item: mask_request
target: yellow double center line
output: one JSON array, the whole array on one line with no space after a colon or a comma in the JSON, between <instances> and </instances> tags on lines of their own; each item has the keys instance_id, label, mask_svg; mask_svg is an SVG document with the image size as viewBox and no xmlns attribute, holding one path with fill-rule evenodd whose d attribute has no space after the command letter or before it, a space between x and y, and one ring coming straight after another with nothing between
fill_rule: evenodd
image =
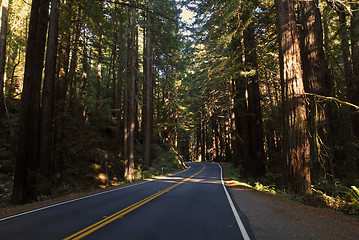
<instances>
[{"instance_id":1,"label":"yellow double center line","mask_svg":"<svg viewBox=\"0 0 359 240\"><path fill-rule=\"evenodd\" d=\"M64 239L65 240L71 240L69 239L75 240L80 239L103 227L104 226L118 219L131 212L152 200L167 192L176 187L184 183L194 177L200 173L205 169L205 165L203 165L202 169L198 172L187 178L165 189L146 198L133 204L110 216L105 218L102 220L76 233Z\"/></svg>"}]
</instances>

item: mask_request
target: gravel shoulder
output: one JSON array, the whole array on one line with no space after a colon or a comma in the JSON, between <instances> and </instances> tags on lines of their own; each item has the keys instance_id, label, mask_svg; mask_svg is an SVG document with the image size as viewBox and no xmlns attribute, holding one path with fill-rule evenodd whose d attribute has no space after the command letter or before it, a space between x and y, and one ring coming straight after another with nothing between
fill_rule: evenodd
<instances>
[{"instance_id":1,"label":"gravel shoulder","mask_svg":"<svg viewBox=\"0 0 359 240\"><path fill-rule=\"evenodd\" d=\"M257 240L272 239L280 240L283 239L300 240L307 239L325 239L329 240L346 239L359 239L359 220L350 217L340 212L336 212L329 209L323 209L305 205L265 193L260 192L241 185L234 181L226 181L226 185L231 193L233 199L239 208L247 217Z\"/></svg>"}]
</instances>

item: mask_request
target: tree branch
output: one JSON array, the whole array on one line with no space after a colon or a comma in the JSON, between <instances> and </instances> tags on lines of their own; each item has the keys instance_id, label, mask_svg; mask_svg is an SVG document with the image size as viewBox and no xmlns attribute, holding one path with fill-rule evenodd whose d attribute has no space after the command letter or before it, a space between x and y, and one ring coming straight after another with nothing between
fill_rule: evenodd
<instances>
[{"instance_id":1,"label":"tree branch","mask_svg":"<svg viewBox=\"0 0 359 240\"><path fill-rule=\"evenodd\" d=\"M321 95L310 93L305 93L305 95L312 96L313 96L320 99L328 100L343 104L353 107L358 110L359 110L359 106L353 104L339 99L334 97L323 96Z\"/></svg>"},{"instance_id":2,"label":"tree branch","mask_svg":"<svg viewBox=\"0 0 359 240\"><path fill-rule=\"evenodd\" d=\"M144 4L139 3L133 4L132 4L128 2L119 1L113 0L106 0L105 2L124 6L133 8L140 9L146 12L156 15L160 16L165 19L167 20L174 21L174 19L168 17L163 15L160 13L150 9L149 7Z\"/></svg>"}]
</instances>

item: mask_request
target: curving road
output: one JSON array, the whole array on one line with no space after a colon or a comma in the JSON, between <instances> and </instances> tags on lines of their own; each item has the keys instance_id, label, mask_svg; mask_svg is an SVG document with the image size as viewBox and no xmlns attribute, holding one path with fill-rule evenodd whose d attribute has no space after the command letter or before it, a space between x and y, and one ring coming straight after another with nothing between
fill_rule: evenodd
<instances>
[{"instance_id":1,"label":"curving road","mask_svg":"<svg viewBox=\"0 0 359 240\"><path fill-rule=\"evenodd\" d=\"M254 239L253 235L245 216L241 214L233 203L222 180L222 171L219 165L211 163L187 163L191 167L185 171L170 176L158 178L154 180L71 201L7 218L0 219L0 239L11 239L120 239L152 240L166 239L177 240L203 239L208 240Z\"/></svg>"}]
</instances>

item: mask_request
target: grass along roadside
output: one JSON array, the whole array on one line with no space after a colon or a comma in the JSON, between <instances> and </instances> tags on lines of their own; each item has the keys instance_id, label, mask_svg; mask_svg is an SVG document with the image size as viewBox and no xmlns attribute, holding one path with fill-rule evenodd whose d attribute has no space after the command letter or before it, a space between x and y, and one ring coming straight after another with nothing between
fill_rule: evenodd
<instances>
[{"instance_id":1,"label":"grass along roadside","mask_svg":"<svg viewBox=\"0 0 359 240\"><path fill-rule=\"evenodd\" d=\"M321 187L312 187L313 193L300 195L298 194L289 194L279 187L280 175L270 174L263 178L259 179L243 179L240 175L240 169L236 168L230 163L222 163L225 175L225 177L231 185L238 185L250 188L262 192L290 200L302 203L304 204L321 208L327 208L341 212L359 219L359 189L355 186L344 186L339 184L331 185L327 183L318 185Z\"/></svg>"}]
</instances>

